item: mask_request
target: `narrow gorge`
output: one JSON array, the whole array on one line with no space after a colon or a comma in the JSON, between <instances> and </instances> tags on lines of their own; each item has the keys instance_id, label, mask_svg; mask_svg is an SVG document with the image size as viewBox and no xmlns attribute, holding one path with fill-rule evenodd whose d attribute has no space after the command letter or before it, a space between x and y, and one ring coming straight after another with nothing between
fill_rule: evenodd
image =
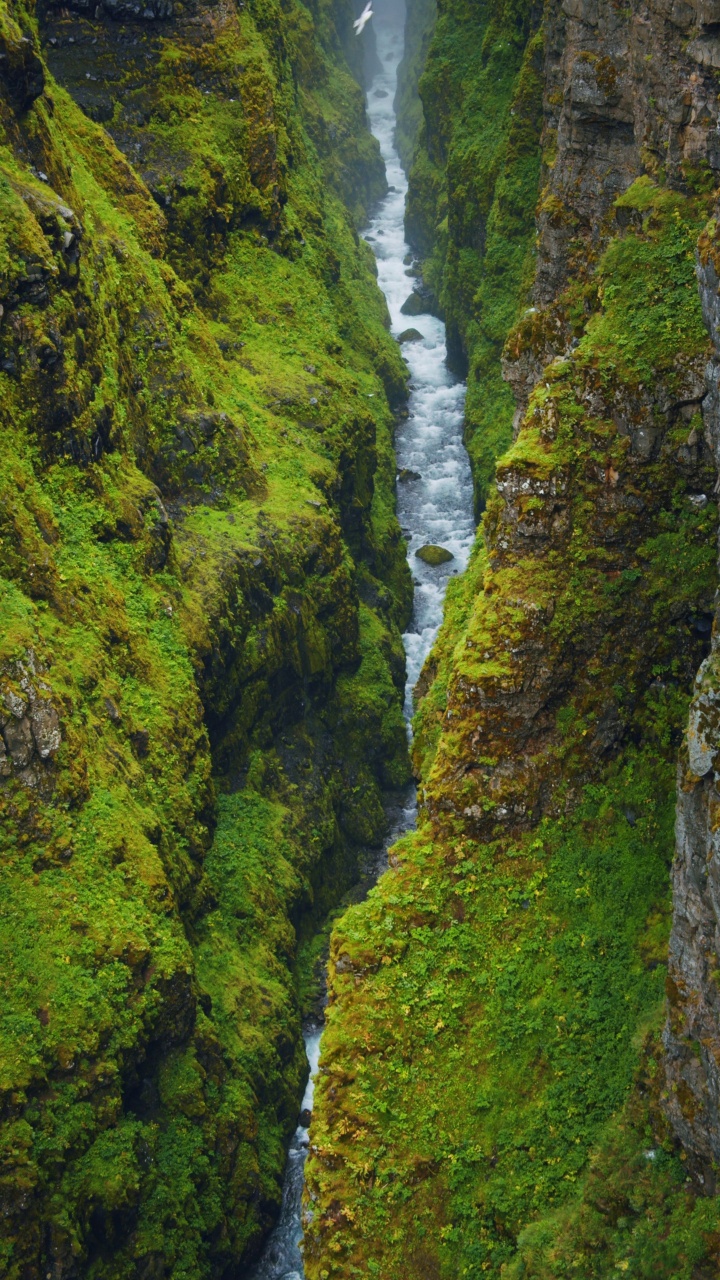
<instances>
[{"instance_id":1,"label":"narrow gorge","mask_svg":"<svg viewBox=\"0 0 720 1280\"><path fill-rule=\"evenodd\" d=\"M0 1032L0 1276L13 1280L420 1280L630 1277L711 1280L720 1274L720 858L717 849L720 712L717 625L720 398L720 9L713 1L419 0L352 0L0 0L0 942L4 996Z\"/></svg>"}]
</instances>

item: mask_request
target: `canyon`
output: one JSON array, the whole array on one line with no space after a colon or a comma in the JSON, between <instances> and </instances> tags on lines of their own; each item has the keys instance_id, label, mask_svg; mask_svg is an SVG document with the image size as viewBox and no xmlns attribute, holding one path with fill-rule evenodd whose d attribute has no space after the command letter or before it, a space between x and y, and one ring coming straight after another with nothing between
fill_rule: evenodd
<instances>
[{"instance_id":1,"label":"canyon","mask_svg":"<svg viewBox=\"0 0 720 1280\"><path fill-rule=\"evenodd\" d=\"M720 1272L720 914L715 757L720 746L716 606L720 434L719 11L711 0L654 0L623 7L608 0L375 0L375 16L358 38L352 0L100 0L0 2L0 934L4 999L0 1037L0 1274L12 1280L206 1280L241 1276L421 1280L617 1275L709 1280ZM287 1199L286 1168L295 1186L288 1254L271 1255ZM300 1254L297 1157L306 1155Z\"/></svg>"}]
</instances>

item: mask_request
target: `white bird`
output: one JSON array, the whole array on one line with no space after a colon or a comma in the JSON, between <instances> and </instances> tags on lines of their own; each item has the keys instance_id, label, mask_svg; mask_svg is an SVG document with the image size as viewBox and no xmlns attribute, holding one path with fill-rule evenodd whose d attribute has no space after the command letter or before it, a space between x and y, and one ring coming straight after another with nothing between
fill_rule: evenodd
<instances>
[{"instance_id":1,"label":"white bird","mask_svg":"<svg viewBox=\"0 0 720 1280\"><path fill-rule=\"evenodd\" d=\"M358 36L361 34L368 21L373 17L372 0L369 0L362 14L353 24L354 27Z\"/></svg>"}]
</instances>

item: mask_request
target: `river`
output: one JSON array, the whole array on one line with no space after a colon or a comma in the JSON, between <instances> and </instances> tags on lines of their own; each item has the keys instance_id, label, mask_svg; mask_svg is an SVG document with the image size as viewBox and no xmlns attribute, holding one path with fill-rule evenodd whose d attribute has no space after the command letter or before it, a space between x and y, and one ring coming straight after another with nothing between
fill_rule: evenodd
<instances>
[{"instance_id":1,"label":"river","mask_svg":"<svg viewBox=\"0 0 720 1280\"><path fill-rule=\"evenodd\" d=\"M364 233L377 258L379 284L386 298L395 337L413 327L421 339L402 343L411 376L407 418L400 422L396 435L398 473L397 502L398 517L408 544L408 558L415 586L412 624L403 638L407 662L405 718L411 733L412 691L441 623L447 579L465 569L475 533L471 471L462 438L465 386L447 368L444 323L430 314L407 316L401 310L413 288L414 269L403 227L408 183L394 145L396 80L403 49L403 28L396 12L384 12L383 0L376 0L375 29L381 70L372 81L367 98L368 119L385 161L389 190ZM308 1147L308 1129L299 1124L290 1145L280 1215L252 1280L303 1280L301 1209L304 1165ZM373 858L374 878L387 866L387 849L403 832L413 828L416 816L414 788L388 806L389 828L384 850ZM314 1077L318 1067L322 1027L314 1022L303 1027L310 1074L301 1109L312 1111ZM427 543L445 548L453 557L437 567L417 558L416 551Z\"/></svg>"}]
</instances>

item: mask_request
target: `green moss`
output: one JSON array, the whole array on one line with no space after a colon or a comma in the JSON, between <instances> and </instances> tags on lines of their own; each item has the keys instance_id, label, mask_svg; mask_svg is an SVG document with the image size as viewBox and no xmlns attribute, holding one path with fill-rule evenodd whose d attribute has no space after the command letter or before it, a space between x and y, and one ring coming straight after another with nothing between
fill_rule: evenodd
<instances>
[{"instance_id":1,"label":"green moss","mask_svg":"<svg viewBox=\"0 0 720 1280\"><path fill-rule=\"evenodd\" d=\"M687 265L694 263L696 241L706 218L703 202L697 206L673 192L657 187L647 176L637 180L617 202L617 208L637 209L643 216L643 230L612 240L597 271L602 308L589 324L579 347L605 375L617 375L627 384L647 382L658 370L669 371L679 349L689 356L705 353L707 336L698 304L696 283Z\"/></svg>"},{"instance_id":2,"label":"green moss","mask_svg":"<svg viewBox=\"0 0 720 1280\"><path fill-rule=\"evenodd\" d=\"M0 939L6 995L0 1041L4 1215L1 1270L10 1277L71 1265L97 1280L147 1273L199 1280L249 1265L278 1209L285 1150L304 1083L296 952L357 878L358 842L377 838L384 824L381 790L409 776L401 706L410 579L394 508L393 411L405 393L406 374L356 221L384 185L377 147L364 128L362 96L341 51L341 7L251 4L198 34L177 22L128 42L117 24L47 11L41 25L58 76L20 117L0 84L0 690L8 706L52 707L62 740L28 768L0 763ZM107 132L79 109L88 93L106 107ZM0 20L32 30L31 18L4 9ZM136 172L112 138L139 161Z\"/></svg>"},{"instance_id":3,"label":"green moss","mask_svg":"<svg viewBox=\"0 0 720 1280\"><path fill-rule=\"evenodd\" d=\"M563 1210L527 1226L519 1235L518 1258L506 1267L508 1277L555 1277L581 1274L593 1278L618 1273L648 1278L659 1275L683 1278L712 1273L717 1265L718 1207L716 1198L697 1198L688 1182L686 1168L669 1141L655 1102L663 1070L659 1043L651 1043L632 1097L617 1119L610 1123L597 1148L591 1170L579 1196Z\"/></svg>"},{"instance_id":4,"label":"green moss","mask_svg":"<svg viewBox=\"0 0 720 1280\"><path fill-rule=\"evenodd\" d=\"M447 848L423 830L396 849L401 866L385 878L366 906L354 908L336 929L332 955L351 959L350 978L333 978L340 1002L331 1013L325 1048L310 1186L323 1205L331 1189L348 1206L347 1225L320 1218L310 1241L322 1234L322 1254L310 1269L352 1274L370 1257L389 1276L404 1276L409 1256L447 1276L498 1269L514 1255L516 1233L541 1207L563 1202L585 1170L588 1147L600 1139L610 1115L621 1107L633 1079L639 1047L633 1027L658 1024L662 1011L664 968L645 968L641 960L650 907L665 900L673 818L671 760L659 771L656 755L631 756L600 785L589 790L571 821L546 823L531 837L505 850L459 840ZM346 1137L327 1125L326 1093L341 1088ZM353 971L371 985L373 1011L352 996ZM346 1053L356 1054L365 1039L351 1075L347 1076ZM639 817L631 827L624 813L631 808Z\"/></svg>"},{"instance_id":5,"label":"green moss","mask_svg":"<svg viewBox=\"0 0 720 1280\"><path fill-rule=\"evenodd\" d=\"M466 575L449 587L444 623L418 684L413 754L420 777L421 826L390 851L391 869L368 899L337 921L331 944L331 997L308 1169L313 1216L308 1243L308 1276L506 1276L711 1275L717 1267L717 1208L691 1191L660 1113L659 1034L663 1023L677 752L694 677L706 647L716 566L713 472L696 407L707 346L695 283L693 246L708 210L702 201L662 190L645 179L623 196L640 216L620 224L596 267L560 301L574 317L576 348L544 369L512 447L499 459L479 542ZM534 314L523 319L510 344L534 356L544 349L543 321Z\"/></svg>"},{"instance_id":6,"label":"green moss","mask_svg":"<svg viewBox=\"0 0 720 1280\"><path fill-rule=\"evenodd\" d=\"M411 167L423 121L423 110L419 92L419 82L427 61L428 49L437 18L436 0L413 0L412 4L407 6L403 54L398 70L397 92L394 106L397 120L395 142L403 166L407 173Z\"/></svg>"}]
</instances>

